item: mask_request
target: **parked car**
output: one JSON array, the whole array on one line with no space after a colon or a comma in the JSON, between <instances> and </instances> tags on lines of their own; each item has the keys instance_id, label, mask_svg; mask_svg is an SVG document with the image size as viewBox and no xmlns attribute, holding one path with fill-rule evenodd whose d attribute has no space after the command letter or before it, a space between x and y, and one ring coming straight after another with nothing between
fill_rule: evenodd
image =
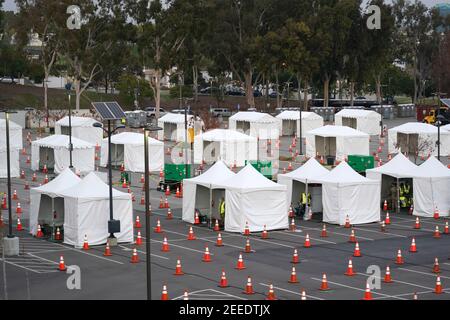
<instances>
[{"instance_id":1,"label":"parked car","mask_svg":"<svg viewBox=\"0 0 450 320\"><path fill-rule=\"evenodd\" d=\"M231 111L227 108L210 108L210 112L213 117L220 117L218 116L226 117L230 117L231 115Z\"/></svg>"},{"instance_id":2,"label":"parked car","mask_svg":"<svg viewBox=\"0 0 450 320\"><path fill-rule=\"evenodd\" d=\"M156 107L148 107L143 110L146 112L148 118L155 117L156 113ZM160 107L160 117L166 114L167 113L164 109Z\"/></svg>"},{"instance_id":3,"label":"parked car","mask_svg":"<svg viewBox=\"0 0 450 320\"><path fill-rule=\"evenodd\" d=\"M183 109L175 109L170 111L172 112L170 113L183 114L185 113L185 110ZM192 110L188 109L187 112L188 115L193 115L193 114Z\"/></svg>"},{"instance_id":4,"label":"parked car","mask_svg":"<svg viewBox=\"0 0 450 320\"><path fill-rule=\"evenodd\" d=\"M255 107L251 107L246 110L249 112L257 112L257 109Z\"/></svg>"},{"instance_id":5,"label":"parked car","mask_svg":"<svg viewBox=\"0 0 450 320\"><path fill-rule=\"evenodd\" d=\"M211 87L205 87L207 88L203 88L199 90L199 93L204 94L210 94L211 92Z\"/></svg>"}]
</instances>

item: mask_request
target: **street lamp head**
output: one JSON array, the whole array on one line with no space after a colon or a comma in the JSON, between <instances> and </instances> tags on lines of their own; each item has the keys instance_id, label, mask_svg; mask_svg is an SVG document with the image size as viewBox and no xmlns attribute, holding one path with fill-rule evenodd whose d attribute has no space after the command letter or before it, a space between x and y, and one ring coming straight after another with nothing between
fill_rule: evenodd
<instances>
[{"instance_id":1,"label":"street lamp head","mask_svg":"<svg viewBox=\"0 0 450 320\"><path fill-rule=\"evenodd\" d=\"M101 123L97 122L95 122L94 124L93 122L93 127L100 128L104 127L103 126Z\"/></svg>"},{"instance_id":2,"label":"street lamp head","mask_svg":"<svg viewBox=\"0 0 450 320\"><path fill-rule=\"evenodd\" d=\"M144 127L144 131L145 131L153 132L162 130L164 129L153 124L149 124L151 125L148 125Z\"/></svg>"}]
</instances>

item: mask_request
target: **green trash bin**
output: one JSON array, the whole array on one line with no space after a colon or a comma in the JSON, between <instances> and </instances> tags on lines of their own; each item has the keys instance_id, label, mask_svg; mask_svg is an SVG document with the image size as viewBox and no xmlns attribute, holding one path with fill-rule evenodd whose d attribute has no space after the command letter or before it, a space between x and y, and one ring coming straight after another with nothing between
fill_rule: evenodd
<instances>
[{"instance_id":1,"label":"green trash bin","mask_svg":"<svg viewBox=\"0 0 450 320\"><path fill-rule=\"evenodd\" d=\"M355 155L349 155L348 158L348 163L355 171L360 172L364 172L368 169L373 169L374 167L374 158L373 156Z\"/></svg>"},{"instance_id":2,"label":"green trash bin","mask_svg":"<svg viewBox=\"0 0 450 320\"><path fill-rule=\"evenodd\" d=\"M245 165L247 165L247 163L249 163L259 172L267 178L271 180L272 180L272 165L271 161L265 160L255 161L251 160L253 161L245 161Z\"/></svg>"}]
</instances>

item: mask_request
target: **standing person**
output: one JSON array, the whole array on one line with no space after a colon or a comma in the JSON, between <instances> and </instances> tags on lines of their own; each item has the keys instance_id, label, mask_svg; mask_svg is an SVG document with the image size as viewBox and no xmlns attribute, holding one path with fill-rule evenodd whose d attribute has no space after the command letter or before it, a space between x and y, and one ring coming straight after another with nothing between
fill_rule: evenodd
<instances>
[{"instance_id":1,"label":"standing person","mask_svg":"<svg viewBox=\"0 0 450 320\"><path fill-rule=\"evenodd\" d=\"M219 215L222 222L222 225L224 225L225 221L225 204L224 197L222 197L219 203L219 208L218 206L219 211Z\"/></svg>"},{"instance_id":2,"label":"standing person","mask_svg":"<svg viewBox=\"0 0 450 320\"><path fill-rule=\"evenodd\" d=\"M390 208L391 206L392 210L397 211L397 203L398 205L397 196L397 189L395 183L392 183L389 190L389 196Z\"/></svg>"}]
</instances>

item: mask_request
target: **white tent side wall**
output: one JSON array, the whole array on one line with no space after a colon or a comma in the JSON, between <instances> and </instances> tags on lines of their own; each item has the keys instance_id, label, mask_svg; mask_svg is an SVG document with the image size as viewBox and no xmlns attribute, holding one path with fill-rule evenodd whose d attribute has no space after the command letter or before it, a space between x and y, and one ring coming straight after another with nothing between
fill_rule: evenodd
<instances>
[{"instance_id":1,"label":"white tent side wall","mask_svg":"<svg viewBox=\"0 0 450 320\"><path fill-rule=\"evenodd\" d=\"M285 175L283 174L279 174L278 176L278 180L277 182L282 185L285 185L287 189L286 193L286 197L287 203L288 205L292 203L292 194L293 182L293 178Z\"/></svg>"},{"instance_id":2,"label":"white tent side wall","mask_svg":"<svg viewBox=\"0 0 450 320\"><path fill-rule=\"evenodd\" d=\"M438 178L425 177L421 178L417 177L413 179L414 215L425 217L433 217L435 209L439 209L439 214L446 217L450 216L450 178L446 177Z\"/></svg>"},{"instance_id":3,"label":"white tent side wall","mask_svg":"<svg viewBox=\"0 0 450 320\"><path fill-rule=\"evenodd\" d=\"M370 155L369 144L369 136L346 136L344 137L340 136L336 138L336 159L343 162L348 155Z\"/></svg>"},{"instance_id":4,"label":"white tent side wall","mask_svg":"<svg viewBox=\"0 0 450 320\"><path fill-rule=\"evenodd\" d=\"M30 193L30 208L29 229L30 227L29 233L35 235L37 232L37 228L39 212L41 196L41 193L31 188Z\"/></svg>"},{"instance_id":5,"label":"white tent side wall","mask_svg":"<svg viewBox=\"0 0 450 320\"><path fill-rule=\"evenodd\" d=\"M195 207L196 192L197 188L197 184L192 182L188 180L184 180L183 183L183 197L182 216L182 220L189 223L194 223Z\"/></svg>"},{"instance_id":6,"label":"white tent side wall","mask_svg":"<svg viewBox=\"0 0 450 320\"><path fill-rule=\"evenodd\" d=\"M312 134L307 133L306 136L306 156L309 158L314 158L316 155L315 136L316 135Z\"/></svg>"},{"instance_id":7,"label":"white tent side wall","mask_svg":"<svg viewBox=\"0 0 450 320\"><path fill-rule=\"evenodd\" d=\"M72 153L72 162L75 169L85 173L90 172L95 170L95 148L87 148L85 149L74 149ZM70 153L68 149L64 148L60 148L58 149L54 149L55 163L54 171L57 173L61 172L70 165Z\"/></svg>"},{"instance_id":8,"label":"white tent side wall","mask_svg":"<svg viewBox=\"0 0 450 320\"><path fill-rule=\"evenodd\" d=\"M10 174L12 178L19 177L20 175L20 166L19 153L19 149L10 149ZM4 149L0 151L0 178L6 178L7 176L7 151L8 150Z\"/></svg>"},{"instance_id":9,"label":"white tent side wall","mask_svg":"<svg viewBox=\"0 0 450 320\"><path fill-rule=\"evenodd\" d=\"M302 138L305 138L307 132L321 127L324 125L324 121L322 117L316 118L315 117L311 119L306 118L302 120ZM298 119L297 124L297 132L296 136L299 137L300 127L300 122Z\"/></svg>"}]
</instances>

